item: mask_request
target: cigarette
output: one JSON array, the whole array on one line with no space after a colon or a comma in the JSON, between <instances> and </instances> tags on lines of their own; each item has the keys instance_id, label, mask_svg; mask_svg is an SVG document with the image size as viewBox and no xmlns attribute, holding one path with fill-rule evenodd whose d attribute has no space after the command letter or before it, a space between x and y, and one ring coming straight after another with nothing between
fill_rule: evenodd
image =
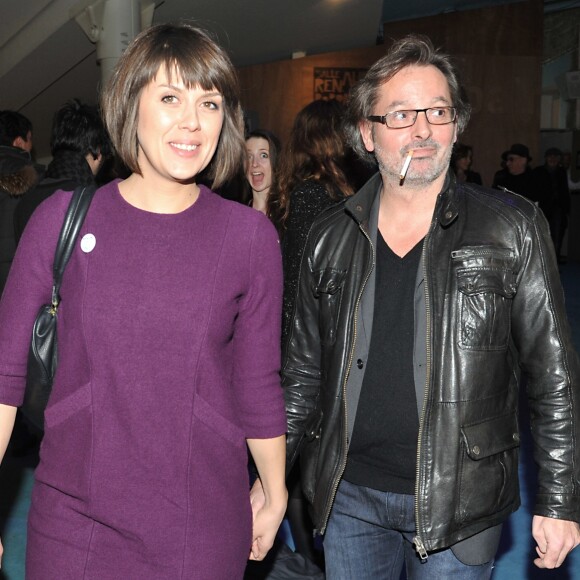
<instances>
[{"instance_id":1,"label":"cigarette","mask_svg":"<svg viewBox=\"0 0 580 580\"><path fill-rule=\"evenodd\" d=\"M400 174L400 180L402 181L405 177L409 167L414 152L411 148L409 151L402 168Z\"/></svg>"}]
</instances>

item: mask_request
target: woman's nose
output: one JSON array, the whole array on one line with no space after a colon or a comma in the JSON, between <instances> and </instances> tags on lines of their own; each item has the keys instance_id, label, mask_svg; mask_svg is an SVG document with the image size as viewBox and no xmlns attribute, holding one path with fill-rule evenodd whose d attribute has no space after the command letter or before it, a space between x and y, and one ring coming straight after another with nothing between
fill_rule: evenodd
<instances>
[{"instance_id":1,"label":"woman's nose","mask_svg":"<svg viewBox=\"0 0 580 580\"><path fill-rule=\"evenodd\" d=\"M191 131L197 130L200 128L198 115L195 107L189 107L184 109L183 115L180 123L180 127L185 128Z\"/></svg>"}]
</instances>

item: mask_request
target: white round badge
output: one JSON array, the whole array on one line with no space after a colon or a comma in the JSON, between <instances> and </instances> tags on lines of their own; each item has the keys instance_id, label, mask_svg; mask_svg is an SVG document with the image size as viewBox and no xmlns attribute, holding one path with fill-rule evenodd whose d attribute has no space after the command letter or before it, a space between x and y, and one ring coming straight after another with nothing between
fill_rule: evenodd
<instances>
[{"instance_id":1,"label":"white round badge","mask_svg":"<svg viewBox=\"0 0 580 580\"><path fill-rule=\"evenodd\" d=\"M96 243L96 239L94 235L90 233L85 234L81 240L80 246L82 251L86 253L90 253L95 247Z\"/></svg>"}]
</instances>

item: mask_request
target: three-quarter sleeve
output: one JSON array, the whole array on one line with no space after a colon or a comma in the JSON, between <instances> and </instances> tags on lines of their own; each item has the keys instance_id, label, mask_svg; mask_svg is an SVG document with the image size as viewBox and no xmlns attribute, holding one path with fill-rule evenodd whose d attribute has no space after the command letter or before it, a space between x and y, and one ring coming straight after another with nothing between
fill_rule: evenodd
<instances>
[{"instance_id":1,"label":"three-quarter sleeve","mask_svg":"<svg viewBox=\"0 0 580 580\"><path fill-rule=\"evenodd\" d=\"M286 432L286 420L280 378L280 343L282 290L283 284L280 246L275 228L266 218L258 220L252 237L248 265L248 291L240 298L239 310L234 329L234 378L240 410L239 416L247 438L268 438L278 436Z\"/></svg>"}]
</instances>

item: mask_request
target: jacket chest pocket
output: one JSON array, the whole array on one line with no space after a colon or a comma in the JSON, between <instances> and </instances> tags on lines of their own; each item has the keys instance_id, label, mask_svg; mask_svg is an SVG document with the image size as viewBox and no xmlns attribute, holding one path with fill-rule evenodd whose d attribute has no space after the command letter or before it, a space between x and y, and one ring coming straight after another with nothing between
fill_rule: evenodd
<instances>
[{"instance_id":1,"label":"jacket chest pocket","mask_svg":"<svg viewBox=\"0 0 580 580\"><path fill-rule=\"evenodd\" d=\"M459 309L458 342L460 348L474 350L503 350L507 348L509 342L510 330L511 303L516 290L514 273L510 270L492 266L488 267L482 265L478 267L459 269L457 274Z\"/></svg>"},{"instance_id":2,"label":"jacket chest pocket","mask_svg":"<svg viewBox=\"0 0 580 580\"><path fill-rule=\"evenodd\" d=\"M319 302L319 324L320 340L323 345L332 345L335 341L343 287L346 275L346 271L344 271L329 268L315 272L312 290L315 297Z\"/></svg>"}]
</instances>

